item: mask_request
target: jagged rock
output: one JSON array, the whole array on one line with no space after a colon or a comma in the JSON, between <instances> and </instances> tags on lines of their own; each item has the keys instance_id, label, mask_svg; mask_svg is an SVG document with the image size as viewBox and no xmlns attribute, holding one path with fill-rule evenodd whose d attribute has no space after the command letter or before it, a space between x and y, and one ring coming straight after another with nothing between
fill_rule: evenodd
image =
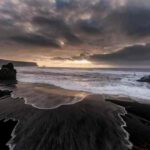
<instances>
[{"instance_id":1,"label":"jagged rock","mask_svg":"<svg viewBox=\"0 0 150 150\"><path fill-rule=\"evenodd\" d=\"M0 80L16 80L16 76L17 72L14 68L13 64L12 63L8 63L8 64L2 66L1 70L0 71Z\"/></svg>"},{"instance_id":2,"label":"jagged rock","mask_svg":"<svg viewBox=\"0 0 150 150\"><path fill-rule=\"evenodd\" d=\"M142 82L146 82L150 83L150 74L149 76L145 76L138 80L136 81Z\"/></svg>"}]
</instances>

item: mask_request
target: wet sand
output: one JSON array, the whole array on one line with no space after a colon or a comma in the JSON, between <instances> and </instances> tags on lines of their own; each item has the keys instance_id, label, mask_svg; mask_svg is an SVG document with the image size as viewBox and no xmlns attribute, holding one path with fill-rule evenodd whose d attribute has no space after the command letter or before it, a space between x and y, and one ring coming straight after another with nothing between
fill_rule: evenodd
<instances>
[{"instance_id":1,"label":"wet sand","mask_svg":"<svg viewBox=\"0 0 150 150\"><path fill-rule=\"evenodd\" d=\"M20 83L20 82L14 85L8 85L10 86L4 84L3 86L0 86L0 89L3 90L12 91L10 95L14 98L22 98L24 99L26 104L32 105L34 107L41 109L53 109L61 106L62 105L68 105L76 103L83 100L85 97L89 95L89 93L80 91L67 90L53 85L40 84L24 83Z\"/></svg>"},{"instance_id":2,"label":"wet sand","mask_svg":"<svg viewBox=\"0 0 150 150\"><path fill-rule=\"evenodd\" d=\"M5 98L0 99L0 120L7 119L14 119L19 121L19 122L15 129L9 142L9 147L15 150L53 150L101 150L127 150L131 147L131 143L128 140L128 135L123 128L125 124L123 120L121 119L120 114L125 115L125 110L121 107L115 104L105 101L102 96L98 95L88 95L83 99L69 104L68 102L55 108L47 109L40 109L30 104L25 104L24 99L18 98L14 99L9 96ZM60 92L55 93L51 88L49 95L53 92L53 97L47 97L49 98L47 102L52 101L58 101L58 97L64 102L68 97L72 97L70 91L64 97L58 96L63 94ZM46 100L44 105L46 107Z\"/></svg>"},{"instance_id":3,"label":"wet sand","mask_svg":"<svg viewBox=\"0 0 150 150\"><path fill-rule=\"evenodd\" d=\"M150 150L150 105L148 104L143 104L132 101L122 101L111 99L113 100L107 100L118 105L125 107L127 113L123 118L128 126L124 128L127 130L130 135L130 141L134 144L133 149L134 150Z\"/></svg>"}]
</instances>

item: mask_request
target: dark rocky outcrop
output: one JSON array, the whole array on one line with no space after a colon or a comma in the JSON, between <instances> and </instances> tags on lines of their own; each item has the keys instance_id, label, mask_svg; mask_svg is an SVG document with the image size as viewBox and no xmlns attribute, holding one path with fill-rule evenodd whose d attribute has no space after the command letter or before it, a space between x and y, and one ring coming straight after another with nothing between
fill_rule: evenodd
<instances>
[{"instance_id":1,"label":"dark rocky outcrop","mask_svg":"<svg viewBox=\"0 0 150 150\"><path fill-rule=\"evenodd\" d=\"M17 123L17 121L10 120L6 121L5 120L1 120L0 123L0 130L1 134L0 139L1 143L0 141L0 149L3 150L9 150L9 147L6 145L9 140L10 140L12 131L16 125Z\"/></svg>"},{"instance_id":2,"label":"dark rocky outcrop","mask_svg":"<svg viewBox=\"0 0 150 150\"><path fill-rule=\"evenodd\" d=\"M150 83L150 74L149 76L145 76L138 80L136 81L142 82L146 82Z\"/></svg>"},{"instance_id":3,"label":"dark rocky outcrop","mask_svg":"<svg viewBox=\"0 0 150 150\"><path fill-rule=\"evenodd\" d=\"M8 64L2 66L1 70L0 71L0 80L16 80L16 76L17 72L14 68L13 64L12 63L8 63Z\"/></svg>"}]
</instances>

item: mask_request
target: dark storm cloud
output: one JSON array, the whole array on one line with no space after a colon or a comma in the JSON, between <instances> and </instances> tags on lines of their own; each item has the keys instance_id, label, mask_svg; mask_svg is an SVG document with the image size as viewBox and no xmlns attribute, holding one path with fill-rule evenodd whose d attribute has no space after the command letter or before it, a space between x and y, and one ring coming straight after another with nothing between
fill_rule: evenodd
<instances>
[{"instance_id":1,"label":"dark storm cloud","mask_svg":"<svg viewBox=\"0 0 150 150\"><path fill-rule=\"evenodd\" d=\"M47 26L57 28L61 30L67 30L70 28L65 24L64 20L60 19L62 18L58 18L52 17L54 18L49 18L41 16L37 16L33 18L32 22L38 25L45 26Z\"/></svg>"},{"instance_id":2,"label":"dark storm cloud","mask_svg":"<svg viewBox=\"0 0 150 150\"><path fill-rule=\"evenodd\" d=\"M98 21L92 20L86 20L84 21L79 21L77 25L80 31L86 33L90 35L91 33L91 35L94 34L94 35L97 34L101 34L103 31L103 26L102 26L98 23L96 22Z\"/></svg>"},{"instance_id":3,"label":"dark storm cloud","mask_svg":"<svg viewBox=\"0 0 150 150\"><path fill-rule=\"evenodd\" d=\"M81 45L89 50L95 49L102 49L101 52L106 47L115 47L118 45L125 45L129 43L132 44L133 40L135 43L142 42L147 42L150 38L150 0L144 0L143 1L137 0L85 0L41 0L21 0L23 1L15 0L2 0L0 3L0 39L4 38L6 40L12 42L12 41L19 44L26 43L26 45L43 46L55 47L59 48L62 47L65 49L70 46L74 46L78 49L80 45ZM147 41L144 39L147 38Z\"/></svg>"},{"instance_id":4,"label":"dark storm cloud","mask_svg":"<svg viewBox=\"0 0 150 150\"><path fill-rule=\"evenodd\" d=\"M141 45L135 45L126 47L115 52L110 53L106 54L95 54L91 55L91 54L84 52L86 53L81 53L80 55L69 57L54 57L53 60L63 61L70 60L74 61L75 60L88 60L96 64L104 64L102 63L117 65L117 66L122 65L126 66L133 65L149 66L150 64L150 44Z\"/></svg>"},{"instance_id":5,"label":"dark storm cloud","mask_svg":"<svg viewBox=\"0 0 150 150\"><path fill-rule=\"evenodd\" d=\"M150 34L150 9L140 8L136 8L128 7L130 8L125 8L114 11L109 17L117 24L115 25L119 24L122 29L122 30L130 36L134 36L138 37L149 36Z\"/></svg>"},{"instance_id":6,"label":"dark storm cloud","mask_svg":"<svg viewBox=\"0 0 150 150\"><path fill-rule=\"evenodd\" d=\"M30 34L27 35L12 37L11 38L13 41L21 43L28 44L43 46L45 47L46 45L46 47L48 46L52 47L51 46L53 47L60 48L60 47L59 43L52 38L48 37L47 38L40 35Z\"/></svg>"},{"instance_id":7,"label":"dark storm cloud","mask_svg":"<svg viewBox=\"0 0 150 150\"><path fill-rule=\"evenodd\" d=\"M90 0L85 0L81 1L75 0L42 0L44 1L36 0L24 0L20 1L16 0L7 0L1 2L0 12L4 13L1 15L0 20L3 19L11 18L15 21L15 26L12 26L12 30L16 30L17 29L22 30L22 34L20 31L19 36L18 35L18 33L14 34L13 38L8 35L8 39L13 39L16 37L21 37L21 40L14 40L20 42L26 42L26 44L31 43L35 44L37 40L35 39L33 43L33 37L29 38L30 35L35 34L39 34L43 36L41 37L49 36L54 38L54 41L58 41L62 38L65 42L65 45L78 45L86 42L87 46L91 41L87 38L87 35L81 35L81 31L83 33L89 34L93 34L97 33L97 37L101 30L95 23L100 21L96 21L98 20L93 21L92 16L94 16L95 12L95 8L93 7L97 4L101 5L103 4L105 0L101 1L99 0L95 0L91 2ZM44 42L45 44L45 39L40 38L41 40L38 45L46 45L41 43ZM26 30L29 28L28 25L30 23L33 29L35 28L37 30ZM96 9L102 9L103 7L99 8Z\"/></svg>"},{"instance_id":8,"label":"dark storm cloud","mask_svg":"<svg viewBox=\"0 0 150 150\"><path fill-rule=\"evenodd\" d=\"M73 5L74 5L72 0L72 4L71 1L65 0L56 0L56 6L58 9L62 9L74 7Z\"/></svg>"},{"instance_id":9,"label":"dark storm cloud","mask_svg":"<svg viewBox=\"0 0 150 150\"><path fill-rule=\"evenodd\" d=\"M62 19L58 17L57 18L55 17L49 17L49 18L41 16L37 16L33 18L32 23L37 25L39 28L39 32L43 33L43 35L46 29L46 34L55 36L55 37L59 39L59 38L63 38L64 39L70 44L78 44L82 43L81 39L77 36L75 34L71 29L69 25ZM43 28L44 26L44 30Z\"/></svg>"},{"instance_id":10,"label":"dark storm cloud","mask_svg":"<svg viewBox=\"0 0 150 150\"><path fill-rule=\"evenodd\" d=\"M150 44L146 44L148 45L139 45L131 46L124 48L123 49L113 53L107 54L99 54L91 55L88 59L94 62L106 62L112 64L110 63L115 64L144 64L145 62L149 64L150 64Z\"/></svg>"}]
</instances>

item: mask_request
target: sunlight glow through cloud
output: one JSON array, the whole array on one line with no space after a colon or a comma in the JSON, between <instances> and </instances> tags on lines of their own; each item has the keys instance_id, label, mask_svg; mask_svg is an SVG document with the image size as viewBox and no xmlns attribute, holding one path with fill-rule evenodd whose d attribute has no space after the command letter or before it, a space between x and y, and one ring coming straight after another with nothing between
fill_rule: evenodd
<instances>
[{"instance_id":1,"label":"sunlight glow through cloud","mask_svg":"<svg viewBox=\"0 0 150 150\"><path fill-rule=\"evenodd\" d=\"M150 0L0 0L0 44L1 54L0 58L28 61L30 61L47 56L54 58L59 58L57 62L51 61L51 59L47 60L43 58L42 62L37 63L45 66L44 61L54 65L58 64L58 66L81 66L94 66L95 62L101 65L105 62L106 64L110 64L130 66L131 64L138 65L148 65L150 62L149 58L150 24ZM21 49L25 49L26 51L21 52ZM27 55L30 57L21 57ZM125 54L127 58L123 58ZM86 53L90 54L87 57ZM15 55L12 57L12 53ZM50 64L46 66L52 66Z\"/></svg>"},{"instance_id":2,"label":"sunlight glow through cloud","mask_svg":"<svg viewBox=\"0 0 150 150\"><path fill-rule=\"evenodd\" d=\"M111 68L112 66L108 64L97 64L97 65L92 62L85 59L81 60L70 60L60 61L52 60L46 61L40 60L38 61L37 59L36 63L37 63L39 67L55 67L70 68L109 68L107 67Z\"/></svg>"}]
</instances>

